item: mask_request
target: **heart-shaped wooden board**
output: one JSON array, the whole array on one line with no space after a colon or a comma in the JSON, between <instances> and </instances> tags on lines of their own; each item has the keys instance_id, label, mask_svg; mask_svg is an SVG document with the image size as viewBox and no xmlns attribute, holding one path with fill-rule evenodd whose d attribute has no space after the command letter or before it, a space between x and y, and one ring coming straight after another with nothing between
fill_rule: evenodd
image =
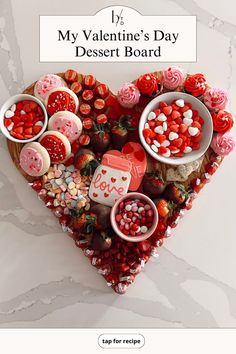
<instances>
[{"instance_id":1,"label":"heart-shaped wooden board","mask_svg":"<svg viewBox=\"0 0 236 354\"><path fill-rule=\"evenodd\" d=\"M136 243L126 242L117 236L113 237L112 243L110 248L106 250L93 249L91 246L91 237L84 238L84 236L73 229L73 225L64 228L74 240L76 245L83 250L84 254L90 259L91 264L98 269L98 273L103 275L108 283L117 293L122 294L126 291L128 286L134 282L136 276L148 260L163 243L165 238L169 236L172 228L176 226L180 217L184 214L184 210L191 208L192 202L196 195L201 189L220 164L222 160L209 147L195 171L189 170L190 174L187 179L180 182L185 186L186 190L190 191L189 196L183 204L179 205L175 205L168 217L164 218L160 218L157 230L147 241ZM142 112L146 105L150 102L151 98L141 97L140 101L133 109L129 109L121 107L116 98L115 94L110 91L108 97L105 99L107 108L105 112L110 120L114 120L121 115L129 115L133 117L137 123ZM168 177L170 182L174 174L179 172L171 166L158 162L147 155L147 172L159 171L165 182ZM21 168L19 162L19 157L23 144L17 143L7 140L9 152L14 163L21 174L25 177L28 182L32 182L36 179L27 175ZM24 90L23 92L34 96L34 88L35 82ZM130 132L129 141L140 141L137 132ZM83 81L83 75L79 73L79 79L82 84ZM58 75L65 79L64 73L59 73ZM160 77L160 72L153 73ZM97 114L93 112L91 116L93 117ZM79 96L80 104L82 101L81 96ZM182 167L186 173L186 166ZM141 186L139 191L143 191ZM181 87L177 90L182 91ZM100 83L97 81L96 86Z\"/></svg>"}]
</instances>

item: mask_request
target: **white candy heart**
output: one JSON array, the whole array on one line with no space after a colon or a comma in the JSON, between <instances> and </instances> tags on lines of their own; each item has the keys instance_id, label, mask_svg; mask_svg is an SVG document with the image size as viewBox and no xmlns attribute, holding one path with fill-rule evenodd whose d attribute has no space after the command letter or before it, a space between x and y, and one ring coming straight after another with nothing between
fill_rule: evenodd
<instances>
[{"instance_id":1,"label":"white candy heart","mask_svg":"<svg viewBox=\"0 0 236 354\"><path fill-rule=\"evenodd\" d=\"M39 126L43 127L44 123L41 121L39 121L35 123L35 126Z\"/></svg>"},{"instance_id":2,"label":"white candy heart","mask_svg":"<svg viewBox=\"0 0 236 354\"><path fill-rule=\"evenodd\" d=\"M158 115L157 120L159 121L163 121L163 122L167 120L167 118L165 114L163 113L162 113Z\"/></svg>"},{"instance_id":3,"label":"white candy heart","mask_svg":"<svg viewBox=\"0 0 236 354\"><path fill-rule=\"evenodd\" d=\"M166 153L162 154L163 157L170 157L170 151L171 150L167 149Z\"/></svg>"},{"instance_id":4,"label":"white candy heart","mask_svg":"<svg viewBox=\"0 0 236 354\"><path fill-rule=\"evenodd\" d=\"M155 152L157 153L158 151L158 147L157 146L153 144L152 146L151 144L151 149Z\"/></svg>"},{"instance_id":5,"label":"white candy heart","mask_svg":"<svg viewBox=\"0 0 236 354\"><path fill-rule=\"evenodd\" d=\"M193 113L191 109L189 109L183 113L183 116L187 118L192 118Z\"/></svg>"},{"instance_id":6,"label":"white candy heart","mask_svg":"<svg viewBox=\"0 0 236 354\"><path fill-rule=\"evenodd\" d=\"M148 120L152 120L156 118L156 114L152 111L148 114Z\"/></svg>"},{"instance_id":7,"label":"white candy heart","mask_svg":"<svg viewBox=\"0 0 236 354\"><path fill-rule=\"evenodd\" d=\"M16 104L13 104L11 107L11 111L14 112L16 111Z\"/></svg>"},{"instance_id":8,"label":"white candy heart","mask_svg":"<svg viewBox=\"0 0 236 354\"><path fill-rule=\"evenodd\" d=\"M175 149L177 150L173 150L172 153L172 154L176 154L176 153L180 152L180 149Z\"/></svg>"},{"instance_id":9,"label":"white candy heart","mask_svg":"<svg viewBox=\"0 0 236 354\"><path fill-rule=\"evenodd\" d=\"M170 132L169 136L169 140L171 140L171 141L176 139L180 136L178 134L174 132Z\"/></svg>"},{"instance_id":10,"label":"white candy heart","mask_svg":"<svg viewBox=\"0 0 236 354\"><path fill-rule=\"evenodd\" d=\"M153 143L159 148L161 145L157 140L154 140Z\"/></svg>"},{"instance_id":11,"label":"white candy heart","mask_svg":"<svg viewBox=\"0 0 236 354\"><path fill-rule=\"evenodd\" d=\"M166 131L168 127L167 122L163 122L162 126L164 131Z\"/></svg>"},{"instance_id":12,"label":"white candy heart","mask_svg":"<svg viewBox=\"0 0 236 354\"><path fill-rule=\"evenodd\" d=\"M23 110L21 110L20 113L24 115L25 114L27 113Z\"/></svg>"},{"instance_id":13,"label":"white candy heart","mask_svg":"<svg viewBox=\"0 0 236 354\"><path fill-rule=\"evenodd\" d=\"M179 99L175 101L175 104L179 107L184 107L185 103L183 99Z\"/></svg>"},{"instance_id":14,"label":"white candy heart","mask_svg":"<svg viewBox=\"0 0 236 354\"><path fill-rule=\"evenodd\" d=\"M5 118L10 118L14 116L14 112L10 111L12 110L7 110L5 113Z\"/></svg>"},{"instance_id":15,"label":"white candy heart","mask_svg":"<svg viewBox=\"0 0 236 354\"><path fill-rule=\"evenodd\" d=\"M161 146L162 146L166 147L170 145L170 142L168 140L164 140L161 144Z\"/></svg>"},{"instance_id":16,"label":"white candy heart","mask_svg":"<svg viewBox=\"0 0 236 354\"><path fill-rule=\"evenodd\" d=\"M188 126L190 126L193 122L194 121L190 118L184 118L183 121L184 124Z\"/></svg>"},{"instance_id":17,"label":"white candy heart","mask_svg":"<svg viewBox=\"0 0 236 354\"><path fill-rule=\"evenodd\" d=\"M145 129L149 129L150 128L148 123L145 123L144 127Z\"/></svg>"},{"instance_id":18,"label":"white candy heart","mask_svg":"<svg viewBox=\"0 0 236 354\"><path fill-rule=\"evenodd\" d=\"M192 149L190 146L187 146L186 148L185 146L184 153L189 153L193 150Z\"/></svg>"},{"instance_id":19,"label":"white candy heart","mask_svg":"<svg viewBox=\"0 0 236 354\"><path fill-rule=\"evenodd\" d=\"M163 132L163 127L162 126L158 126L156 127L155 127L154 131L156 132L154 133L163 134L164 130Z\"/></svg>"},{"instance_id":20,"label":"white candy heart","mask_svg":"<svg viewBox=\"0 0 236 354\"><path fill-rule=\"evenodd\" d=\"M191 136L193 136L197 135L197 134L199 131L200 130L196 127L190 127L189 126L188 131Z\"/></svg>"}]
</instances>

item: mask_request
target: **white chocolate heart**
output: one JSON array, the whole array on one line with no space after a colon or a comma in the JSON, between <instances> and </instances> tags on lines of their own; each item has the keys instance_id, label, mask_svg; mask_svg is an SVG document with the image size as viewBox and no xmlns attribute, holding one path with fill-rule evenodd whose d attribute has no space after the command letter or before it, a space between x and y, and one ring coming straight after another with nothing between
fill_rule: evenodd
<instances>
[{"instance_id":1,"label":"white chocolate heart","mask_svg":"<svg viewBox=\"0 0 236 354\"><path fill-rule=\"evenodd\" d=\"M179 174L178 170L171 168L169 168L166 173L166 180L169 181L184 181L184 178Z\"/></svg>"},{"instance_id":2,"label":"white chocolate heart","mask_svg":"<svg viewBox=\"0 0 236 354\"><path fill-rule=\"evenodd\" d=\"M171 140L171 141L176 139L180 136L178 134L174 132L170 132L169 136L169 140Z\"/></svg>"},{"instance_id":3,"label":"white chocolate heart","mask_svg":"<svg viewBox=\"0 0 236 354\"><path fill-rule=\"evenodd\" d=\"M175 101L175 104L179 107L184 107L185 103L183 99L179 99Z\"/></svg>"},{"instance_id":4,"label":"white chocolate heart","mask_svg":"<svg viewBox=\"0 0 236 354\"><path fill-rule=\"evenodd\" d=\"M190 153L192 150L193 149L189 146L186 146L184 150L184 153Z\"/></svg>"},{"instance_id":5,"label":"white chocolate heart","mask_svg":"<svg viewBox=\"0 0 236 354\"><path fill-rule=\"evenodd\" d=\"M164 131L162 126L157 126L157 128L156 126L154 130L155 132L155 133L159 134L163 134Z\"/></svg>"},{"instance_id":6,"label":"white chocolate heart","mask_svg":"<svg viewBox=\"0 0 236 354\"><path fill-rule=\"evenodd\" d=\"M158 115L157 119L158 121L162 121L163 122L167 120L167 118L165 114L163 113L162 113Z\"/></svg>"},{"instance_id":7,"label":"white chocolate heart","mask_svg":"<svg viewBox=\"0 0 236 354\"><path fill-rule=\"evenodd\" d=\"M190 127L189 126L188 131L191 136L194 136L198 134L199 130L197 127Z\"/></svg>"},{"instance_id":8,"label":"white chocolate heart","mask_svg":"<svg viewBox=\"0 0 236 354\"><path fill-rule=\"evenodd\" d=\"M183 116L187 118L192 118L193 113L191 109L189 109L183 113Z\"/></svg>"},{"instance_id":9,"label":"white chocolate heart","mask_svg":"<svg viewBox=\"0 0 236 354\"><path fill-rule=\"evenodd\" d=\"M156 114L152 111L148 114L148 118L146 119L151 120L152 120L156 118Z\"/></svg>"},{"instance_id":10,"label":"white chocolate heart","mask_svg":"<svg viewBox=\"0 0 236 354\"><path fill-rule=\"evenodd\" d=\"M10 110L7 110L5 113L5 118L10 118L14 116L14 112Z\"/></svg>"},{"instance_id":11,"label":"white chocolate heart","mask_svg":"<svg viewBox=\"0 0 236 354\"><path fill-rule=\"evenodd\" d=\"M190 126L193 122L194 121L190 118L185 118L184 117L183 122L186 126Z\"/></svg>"},{"instance_id":12,"label":"white chocolate heart","mask_svg":"<svg viewBox=\"0 0 236 354\"><path fill-rule=\"evenodd\" d=\"M158 148L154 143L152 146L151 144L151 149L155 152L157 153L158 152Z\"/></svg>"},{"instance_id":13,"label":"white chocolate heart","mask_svg":"<svg viewBox=\"0 0 236 354\"><path fill-rule=\"evenodd\" d=\"M162 126L164 131L166 131L168 127L167 122L163 122Z\"/></svg>"},{"instance_id":14,"label":"white chocolate heart","mask_svg":"<svg viewBox=\"0 0 236 354\"><path fill-rule=\"evenodd\" d=\"M170 145L170 142L168 140L164 140L161 144L161 146L166 147Z\"/></svg>"},{"instance_id":15,"label":"white chocolate heart","mask_svg":"<svg viewBox=\"0 0 236 354\"><path fill-rule=\"evenodd\" d=\"M191 173L193 172L193 168L191 164L192 163L188 164L179 165L177 169L180 175L186 180Z\"/></svg>"},{"instance_id":16,"label":"white chocolate heart","mask_svg":"<svg viewBox=\"0 0 236 354\"><path fill-rule=\"evenodd\" d=\"M159 148L161 145L157 140L154 140L153 143Z\"/></svg>"}]
</instances>

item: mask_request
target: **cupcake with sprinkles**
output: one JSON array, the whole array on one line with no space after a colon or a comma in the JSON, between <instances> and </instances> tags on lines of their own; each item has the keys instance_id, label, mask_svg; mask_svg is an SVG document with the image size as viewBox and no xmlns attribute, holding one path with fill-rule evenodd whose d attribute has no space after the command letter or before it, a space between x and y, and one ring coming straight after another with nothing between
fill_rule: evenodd
<instances>
[{"instance_id":1,"label":"cupcake with sprinkles","mask_svg":"<svg viewBox=\"0 0 236 354\"><path fill-rule=\"evenodd\" d=\"M203 94L205 93L208 87L207 84L206 80L203 74L199 73L191 75L188 75L184 83L184 89L186 93L193 95L193 96L198 98L201 99Z\"/></svg>"},{"instance_id":2,"label":"cupcake with sprinkles","mask_svg":"<svg viewBox=\"0 0 236 354\"><path fill-rule=\"evenodd\" d=\"M173 91L176 90L183 85L185 77L182 69L176 66L171 66L173 67L169 67L162 71L162 83L165 89L169 91Z\"/></svg>"},{"instance_id":3,"label":"cupcake with sprinkles","mask_svg":"<svg viewBox=\"0 0 236 354\"><path fill-rule=\"evenodd\" d=\"M204 104L211 110L215 111L219 110L223 110L227 107L228 101L229 101L227 92L225 90L218 88L209 88L204 94Z\"/></svg>"},{"instance_id":4,"label":"cupcake with sprinkles","mask_svg":"<svg viewBox=\"0 0 236 354\"><path fill-rule=\"evenodd\" d=\"M161 93L161 84L159 79L156 75L152 73L147 73L149 74L145 74L139 77L136 83L136 85L141 95L148 97L154 97L159 94Z\"/></svg>"}]
</instances>

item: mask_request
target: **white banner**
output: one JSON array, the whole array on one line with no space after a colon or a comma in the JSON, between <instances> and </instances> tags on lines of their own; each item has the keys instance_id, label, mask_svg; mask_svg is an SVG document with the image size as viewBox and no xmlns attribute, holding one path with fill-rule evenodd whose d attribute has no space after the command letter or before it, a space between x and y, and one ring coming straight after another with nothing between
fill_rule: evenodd
<instances>
[{"instance_id":1,"label":"white banner","mask_svg":"<svg viewBox=\"0 0 236 354\"><path fill-rule=\"evenodd\" d=\"M131 8L122 6L111 6L101 10L93 16L40 16L40 61L43 62L192 62L196 61L196 16L143 16L135 10Z\"/></svg>"}]
</instances>

